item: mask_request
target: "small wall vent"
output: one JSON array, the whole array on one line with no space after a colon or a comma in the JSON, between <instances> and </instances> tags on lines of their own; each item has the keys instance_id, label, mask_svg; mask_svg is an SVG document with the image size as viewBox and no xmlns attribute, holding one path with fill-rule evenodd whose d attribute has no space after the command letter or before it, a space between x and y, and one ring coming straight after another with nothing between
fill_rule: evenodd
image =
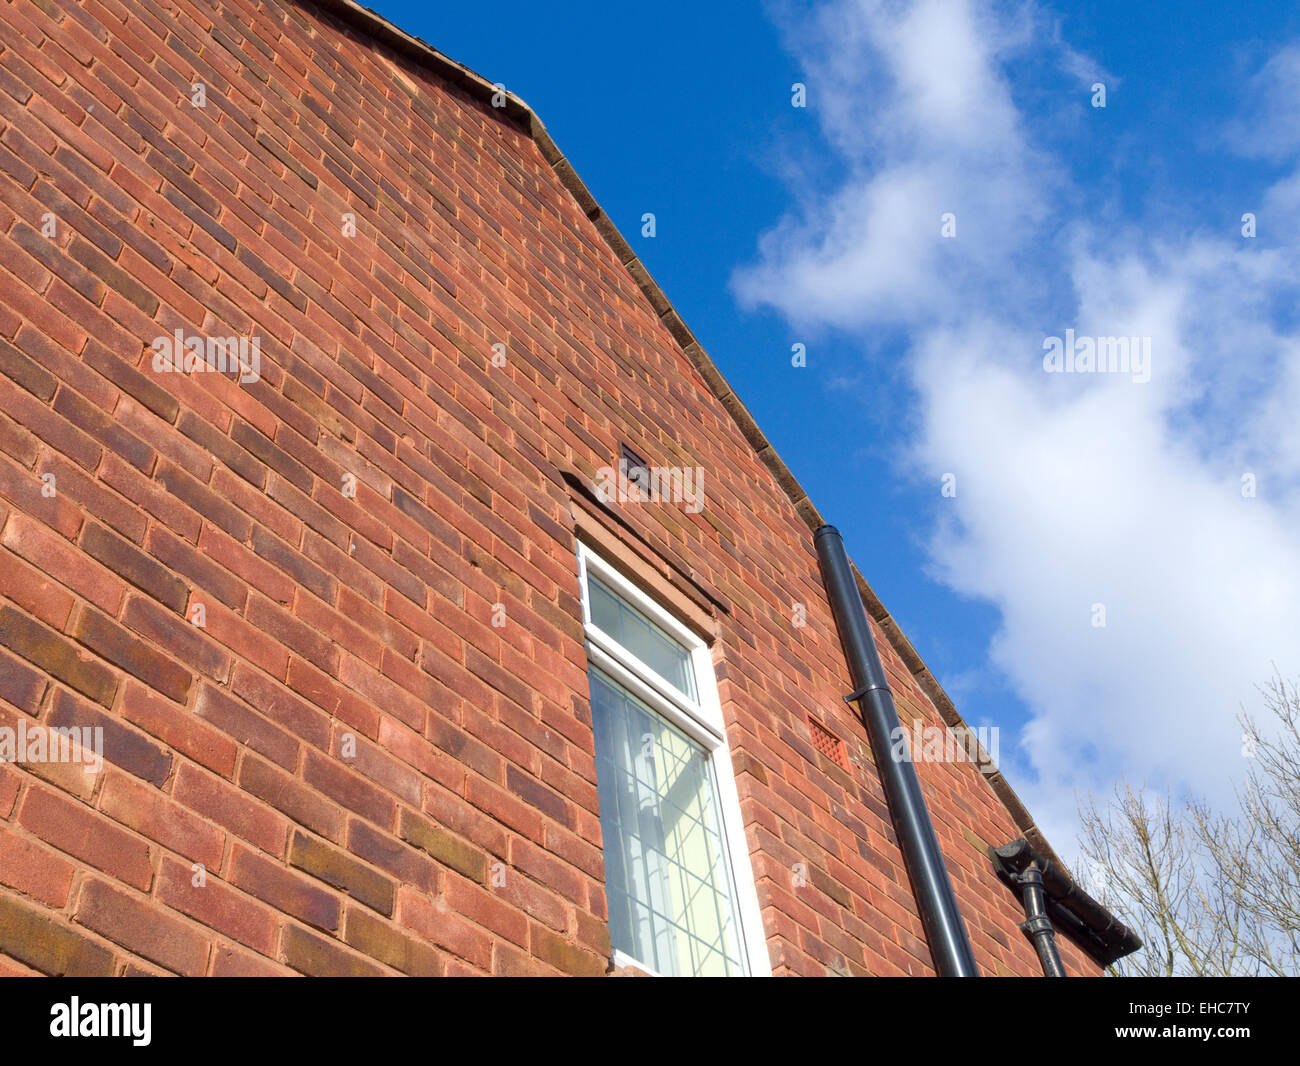
<instances>
[{"instance_id":1,"label":"small wall vent","mask_svg":"<svg viewBox=\"0 0 1300 1066\"><path fill-rule=\"evenodd\" d=\"M813 717L808 717L808 722L811 730L813 744L816 750L828 758L842 769L848 770L846 753L844 743Z\"/></svg>"}]
</instances>

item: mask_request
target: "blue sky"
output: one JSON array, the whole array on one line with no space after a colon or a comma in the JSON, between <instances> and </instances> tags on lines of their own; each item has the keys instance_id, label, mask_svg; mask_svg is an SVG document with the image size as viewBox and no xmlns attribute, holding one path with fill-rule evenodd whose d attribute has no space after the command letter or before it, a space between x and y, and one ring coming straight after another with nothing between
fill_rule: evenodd
<instances>
[{"instance_id":1,"label":"blue sky","mask_svg":"<svg viewBox=\"0 0 1300 1066\"><path fill-rule=\"evenodd\" d=\"M1300 10L1263 2L993 4L971 0L744 4L546 5L498 0L488 8L371 0L385 17L525 99L630 241L826 516L844 531L851 554L971 724L997 724L1006 773L1065 853L1077 794L1118 777L1223 795L1242 766L1234 717L1273 668L1299 673L1300 519L1300 330L1295 319L1300 188ZM1152 377L1046 375L1042 342L1068 328L1094 336L1150 336ZM956 239L939 238L941 212L956 214ZM791 83L808 84L808 107L791 107ZM790 367L793 343L807 345L808 367ZM645 211L658 218L653 240L638 236ZM940 496L942 474L956 474L957 497ZM1257 236L1241 236L1243 213L1257 214ZM1106 108L1092 107L1093 83L1106 85ZM1256 496L1242 495L1242 474L1256 476Z\"/></svg>"}]
</instances>

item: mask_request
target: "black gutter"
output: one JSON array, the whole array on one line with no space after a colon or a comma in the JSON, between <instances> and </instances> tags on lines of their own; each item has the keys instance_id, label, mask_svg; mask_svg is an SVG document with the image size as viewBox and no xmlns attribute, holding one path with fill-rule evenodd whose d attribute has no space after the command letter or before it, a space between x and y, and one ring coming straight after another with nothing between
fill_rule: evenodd
<instances>
[{"instance_id":1,"label":"black gutter","mask_svg":"<svg viewBox=\"0 0 1300 1066\"><path fill-rule=\"evenodd\" d=\"M1068 936L1102 967L1108 967L1117 960L1140 949L1143 945L1137 935L1116 918L1100 903L1083 890L1061 866L1036 853L1024 837L990 850L990 856L999 877L1011 888L1023 891L1023 876L1031 869L1037 871L1041 878L1046 915L1054 927Z\"/></svg>"},{"instance_id":2,"label":"black gutter","mask_svg":"<svg viewBox=\"0 0 1300 1066\"><path fill-rule=\"evenodd\" d=\"M1045 976L1050 977L1065 977L1066 973L1055 942L1055 935L1051 920L1047 913L1042 873L1034 863L1017 876L1022 890L1026 921L1019 926L1033 943Z\"/></svg>"},{"instance_id":3,"label":"black gutter","mask_svg":"<svg viewBox=\"0 0 1300 1066\"><path fill-rule=\"evenodd\" d=\"M895 759L892 748L900 723L853 571L840 535L833 526L823 525L813 536L825 584L855 689L845 702L857 702L869 739L896 835L911 882L938 976L976 977L980 976L912 761Z\"/></svg>"}]
</instances>

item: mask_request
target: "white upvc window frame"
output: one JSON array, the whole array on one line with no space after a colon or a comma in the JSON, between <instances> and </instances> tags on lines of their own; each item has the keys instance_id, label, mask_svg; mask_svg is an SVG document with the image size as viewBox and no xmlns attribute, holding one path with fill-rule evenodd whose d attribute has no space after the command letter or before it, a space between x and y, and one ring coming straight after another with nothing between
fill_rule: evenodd
<instances>
[{"instance_id":1,"label":"white upvc window frame","mask_svg":"<svg viewBox=\"0 0 1300 1066\"><path fill-rule=\"evenodd\" d=\"M578 558L583 619L589 664L605 672L701 746L710 762L719 800L719 814L736 906L742 962L747 976L771 976L771 967L723 718L711 652L705 641L580 540ZM591 621L588 576L592 574L688 649L698 699L687 696ZM632 965L653 975L651 967L615 949L612 957L616 965Z\"/></svg>"}]
</instances>

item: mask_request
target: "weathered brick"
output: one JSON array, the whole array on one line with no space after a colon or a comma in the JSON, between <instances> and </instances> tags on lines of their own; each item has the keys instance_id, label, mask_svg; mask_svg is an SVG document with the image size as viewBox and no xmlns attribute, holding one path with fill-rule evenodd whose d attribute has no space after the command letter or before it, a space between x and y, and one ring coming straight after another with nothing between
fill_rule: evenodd
<instances>
[{"instance_id":1,"label":"weathered brick","mask_svg":"<svg viewBox=\"0 0 1300 1066\"><path fill-rule=\"evenodd\" d=\"M61 630L70 616L74 601L73 596L56 583L48 579L39 571L25 564L9 551L0 551L0 587L8 598L41 621L57 630Z\"/></svg>"},{"instance_id":2,"label":"weathered brick","mask_svg":"<svg viewBox=\"0 0 1300 1066\"><path fill-rule=\"evenodd\" d=\"M184 756L227 778L233 776L238 748L234 741L197 719L193 713L158 695L145 686L133 680L127 682L119 709L122 717Z\"/></svg>"},{"instance_id":3,"label":"weathered brick","mask_svg":"<svg viewBox=\"0 0 1300 1066\"><path fill-rule=\"evenodd\" d=\"M48 402L53 395L57 386L55 377L6 341L0 338L0 371L42 401Z\"/></svg>"},{"instance_id":4,"label":"weathered brick","mask_svg":"<svg viewBox=\"0 0 1300 1066\"><path fill-rule=\"evenodd\" d=\"M168 492L193 510L224 530L238 542L247 540L253 523L248 517L213 492L205 485L169 462L163 462L160 466L156 476L158 481Z\"/></svg>"},{"instance_id":5,"label":"weathered brick","mask_svg":"<svg viewBox=\"0 0 1300 1066\"><path fill-rule=\"evenodd\" d=\"M214 953L210 972L213 977L269 977L294 976L291 971L265 958L228 946L219 946Z\"/></svg>"},{"instance_id":6,"label":"weathered brick","mask_svg":"<svg viewBox=\"0 0 1300 1066\"><path fill-rule=\"evenodd\" d=\"M382 967L358 954L346 950L337 943L294 925L287 925L282 935L281 954L285 963L297 971L310 976L362 977L383 976L386 972Z\"/></svg>"},{"instance_id":7,"label":"weathered brick","mask_svg":"<svg viewBox=\"0 0 1300 1066\"><path fill-rule=\"evenodd\" d=\"M451 909L444 898L432 901L404 887L399 891L397 918L399 924L413 931L426 940L482 969L490 965L492 937Z\"/></svg>"},{"instance_id":8,"label":"weathered brick","mask_svg":"<svg viewBox=\"0 0 1300 1066\"><path fill-rule=\"evenodd\" d=\"M363 820L350 819L347 837L347 848L357 857L393 874L400 882L415 885L430 895L437 895L442 871L431 859Z\"/></svg>"},{"instance_id":9,"label":"weathered brick","mask_svg":"<svg viewBox=\"0 0 1300 1066\"><path fill-rule=\"evenodd\" d=\"M303 779L343 806L384 827L392 826L396 804L391 796L336 760L313 750L308 750L304 760Z\"/></svg>"},{"instance_id":10,"label":"weathered brick","mask_svg":"<svg viewBox=\"0 0 1300 1066\"><path fill-rule=\"evenodd\" d=\"M368 957L375 959L409 976L430 977L443 976L445 963L440 953L419 940L404 933L397 928L357 907L349 907L347 915L344 936L345 941Z\"/></svg>"},{"instance_id":11,"label":"weathered brick","mask_svg":"<svg viewBox=\"0 0 1300 1066\"><path fill-rule=\"evenodd\" d=\"M231 866L230 882L245 891L271 904L278 910L296 917L318 928L325 930L338 930L341 910L339 898L318 888L307 879L254 852L237 847Z\"/></svg>"},{"instance_id":12,"label":"weathered brick","mask_svg":"<svg viewBox=\"0 0 1300 1066\"><path fill-rule=\"evenodd\" d=\"M540 960L567 974L588 977L602 976L607 968L608 960L578 945L569 942L553 931L535 922L531 926L530 947L532 954Z\"/></svg>"},{"instance_id":13,"label":"weathered brick","mask_svg":"<svg viewBox=\"0 0 1300 1066\"><path fill-rule=\"evenodd\" d=\"M116 614L121 605L124 585L116 576L96 564L87 562L83 553L43 524L15 512L4 527L3 544L16 554L37 565L90 602L111 614Z\"/></svg>"},{"instance_id":14,"label":"weathered brick","mask_svg":"<svg viewBox=\"0 0 1300 1066\"><path fill-rule=\"evenodd\" d=\"M107 707L112 705L117 683L112 673L101 664L80 652L74 645L50 629L22 615L9 605L0 609L0 644L10 649L53 677Z\"/></svg>"},{"instance_id":15,"label":"weathered brick","mask_svg":"<svg viewBox=\"0 0 1300 1066\"><path fill-rule=\"evenodd\" d=\"M170 658L147 645L121 626L92 609L81 607L74 617L69 633L82 644L118 667L178 702L185 702L193 678L191 673Z\"/></svg>"},{"instance_id":16,"label":"weathered brick","mask_svg":"<svg viewBox=\"0 0 1300 1066\"><path fill-rule=\"evenodd\" d=\"M42 973L53 976L90 977L111 977L115 968L115 957L112 951L75 930L56 921L41 907L0 892L0 951Z\"/></svg>"},{"instance_id":17,"label":"weathered brick","mask_svg":"<svg viewBox=\"0 0 1300 1066\"><path fill-rule=\"evenodd\" d=\"M87 523L82 532L80 543L86 552L132 584L151 595L165 606L174 611L183 611L187 602L188 592L186 585L166 568L140 551L123 539L96 523Z\"/></svg>"},{"instance_id":18,"label":"weathered brick","mask_svg":"<svg viewBox=\"0 0 1300 1066\"><path fill-rule=\"evenodd\" d=\"M485 882L488 864L486 855L472 845L458 839L439 827L403 808L400 815L398 831L402 838L424 851L444 865L480 883Z\"/></svg>"},{"instance_id":19,"label":"weathered brick","mask_svg":"<svg viewBox=\"0 0 1300 1066\"><path fill-rule=\"evenodd\" d=\"M391 916L394 904L395 883L338 849L303 832L296 831L290 845L289 856L290 864L336 888L343 890L360 902L385 915Z\"/></svg>"},{"instance_id":20,"label":"weathered brick","mask_svg":"<svg viewBox=\"0 0 1300 1066\"><path fill-rule=\"evenodd\" d=\"M542 811L565 826L572 824L572 817L568 804L557 794L543 785L534 778L524 773L512 764L506 764L506 784L510 790L526 802Z\"/></svg>"},{"instance_id":21,"label":"weathered brick","mask_svg":"<svg viewBox=\"0 0 1300 1066\"><path fill-rule=\"evenodd\" d=\"M232 690L268 719L276 723L289 733L304 740L318 748L325 749L329 747L330 725L328 715L296 696L293 692L262 674L240 664L236 669L232 681Z\"/></svg>"},{"instance_id":22,"label":"weathered brick","mask_svg":"<svg viewBox=\"0 0 1300 1066\"><path fill-rule=\"evenodd\" d=\"M231 430L231 436L235 443L304 492L310 494L314 479L310 472L265 436L244 422L236 420Z\"/></svg>"}]
</instances>

